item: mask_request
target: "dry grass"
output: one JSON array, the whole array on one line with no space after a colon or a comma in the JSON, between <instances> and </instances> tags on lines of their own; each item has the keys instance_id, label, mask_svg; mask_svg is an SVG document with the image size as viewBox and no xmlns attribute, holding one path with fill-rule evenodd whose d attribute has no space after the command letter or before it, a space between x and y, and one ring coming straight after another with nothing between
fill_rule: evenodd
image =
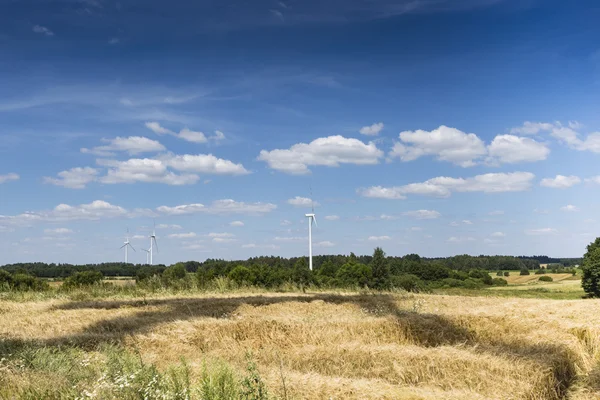
<instances>
[{"instance_id":1,"label":"dry grass","mask_svg":"<svg viewBox=\"0 0 600 400\"><path fill-rule=\"evenodd\" d=\"M600 398L600 300L564 301L428 295L290 294L263 295L226 295L105 300L80 302L57 300L34 302L0 302L0 336L6 342L49 348L70 345L92 355L105 343L118 343L139 353L145 363L152 363L165 370L185 357L194 379L198 379L205 363L226 362L239 372L245 368L247 351L251 352L271 394L279 398L302 399L558 399L569 397L575 399ZM27 370L18 373L0 367L0 380L16 387L36 381L37 386L55 385L68 380L69 376L55 376Z\"/></svg>"}]
</instances>

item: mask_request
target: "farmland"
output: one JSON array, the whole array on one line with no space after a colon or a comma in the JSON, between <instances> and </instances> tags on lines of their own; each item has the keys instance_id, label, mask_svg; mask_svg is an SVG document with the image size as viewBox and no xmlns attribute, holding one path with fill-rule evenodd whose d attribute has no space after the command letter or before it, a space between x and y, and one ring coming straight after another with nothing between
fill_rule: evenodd
<instances>
[{"instance_id":1,"label":"farmland","mask_svg":"<svg viewBox=\"0 0 600 400\"><path fill-rule=\"evenodd\" d=\"M219 398L217 393L242 393L256 377L272 399L346 398L375 399L534 399L589 399L600 389L599 368L600 354L599 327L600 300L498 299L490 289L486 297L398 293L241 293L154 293L143 297L113 296L92 299L76 293L60 298L5 300L0 303L0 328L2 360L0 367L0 398L78 398L132 398L151 387L156 393L146 398Z\"/></svg>"}]
</instances>

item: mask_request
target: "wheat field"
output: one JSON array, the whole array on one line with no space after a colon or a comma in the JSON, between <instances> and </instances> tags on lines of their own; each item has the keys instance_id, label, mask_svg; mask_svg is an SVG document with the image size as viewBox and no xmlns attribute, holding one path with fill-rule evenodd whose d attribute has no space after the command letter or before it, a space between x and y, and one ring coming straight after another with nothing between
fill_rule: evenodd
<instances>
[{"instance_id":1,"label":"wheat field","mask_svg":"<svg viewBox=\"0 0 600 400\"><path fill-rule=\"evenodd\" d=\"M296 294L237 294L168 295L139 298L110 298L95 300L50 299L37 301L0 301L0 398L83 398L112 398L93 392L109 346L119 346L138 357L141 365L151 365L159 371L166 371L183 362L189 370L189 380L195 383L210 366L225 365L237 374L242 374L250 356L272 399L600 399L600 300L554 300L402 294L332 293Z\"/></svg>"}]
</instances>

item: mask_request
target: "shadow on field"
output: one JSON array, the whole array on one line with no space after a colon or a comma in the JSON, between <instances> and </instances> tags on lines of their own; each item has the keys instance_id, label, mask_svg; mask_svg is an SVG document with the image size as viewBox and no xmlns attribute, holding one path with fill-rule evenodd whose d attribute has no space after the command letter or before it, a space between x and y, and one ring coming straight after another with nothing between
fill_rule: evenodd
<instances>
[{"instance_id":1,"label":"shadow on field","mask_svg":"<svg viewBox=\"0 0 600 400\"><path fill-rule=\"evenodd\" d=\"M293 296L254 296L223 298L185 298L165 299L92 301L70 302L54 308L64 310L138 308L137 313L108 318L90 325L78 333L46 340L28 342L0 339L0 357L15 352L15 348L26 346L44 347L49 346L74 346L91 349L105 343L117 343L132 335L147 333L160 324L176 321L204 318L217 318L228 319L242 304L258 307L290 302L302 302L307 303L320 300L332 304L354 304L378 315L388 315L393 317L398 329L416 345L427 347L464 345L475 346L478 352L533 361L539 365L541 370L552 370L555 378L547 383L547 399L559 399L564 397L576 374L575 366L577 358L573 351L563 345L533 343L525 340L510 340L510 333L482 336L471 326L468 319L452 318L430 313L421 313L400 309L397 304L397 297L385 294L371 295L351 295L314 294ZM494 317L485 317L487 323L495 324ZM498 330L507 329L498 322Z\"/></svg>"}]
</instances>

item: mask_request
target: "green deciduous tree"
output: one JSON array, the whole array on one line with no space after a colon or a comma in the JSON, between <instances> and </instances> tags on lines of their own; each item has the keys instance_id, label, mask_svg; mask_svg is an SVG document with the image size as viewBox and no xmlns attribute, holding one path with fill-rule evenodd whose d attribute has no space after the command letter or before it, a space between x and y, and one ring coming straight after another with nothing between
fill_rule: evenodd
<instances>
[{"instance_id":1,"label":"green deciduous tree","mask_svg":"<svg viewBox=\"0 0 600 400\"><path fill-rule=\"evenodd\" d=\"M372 259L370 265L372 272L373 277L372 282L372 287L379 290L388 289L390 285L390 268L385 253L380 247L376 247L374 251Z\"/></svg>"},{"instance_id":2,"label":"green deciduous tree","mask_svg":"<svg viewBox=\"0 0 600 400\"><path fill-rule=\"evenodd\" d=\"M584 256L582 266L583 275L582 276L582 287L587 294L592 297L600 297L600 238L596 238L596 240L587 246L587 251Z\"/></svg>"}]
</instances>

